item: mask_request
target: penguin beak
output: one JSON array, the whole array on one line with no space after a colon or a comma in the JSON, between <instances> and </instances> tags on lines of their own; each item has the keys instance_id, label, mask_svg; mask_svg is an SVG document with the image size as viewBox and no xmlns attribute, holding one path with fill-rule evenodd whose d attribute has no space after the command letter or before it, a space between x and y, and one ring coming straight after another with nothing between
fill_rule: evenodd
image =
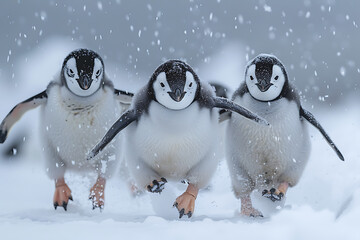
<instances>
[{"instance_id":1,"label":"penguin beak","mask_svg":"<svg viewBox=\"0 0 360 240\"><path fill-rule=\"evenodd\" d=\"M258 84L257 82L256 84L260 91L263 92L267 91L273 84L269 82L268 82L265 80L259 80Z\"/></svg>"},{"instance_id":2,"label":"penguin beak","mask_svg":"<svg viewBox=\"0 0 360 240\"><path fill-rule=\"evenodd\" d=\"M175 91L169 92L168 93L173 100L177 102L180 102L183 98L185 95L187 93L179 88L176 88Z\"/></svg>"},{"instance_id":3,"label":"penguin beak","mask_svg":"<svg viewBox=\"0 0 360 240\"><path fill-rule=\"evenodd\" d=\"M78 78L78 83L81 89L86 90L88 90L90 87L92 83L92 78L87 76L88 75L83 75L85 76L80 76L79 80Z\"/></svg>"}]
</instances>

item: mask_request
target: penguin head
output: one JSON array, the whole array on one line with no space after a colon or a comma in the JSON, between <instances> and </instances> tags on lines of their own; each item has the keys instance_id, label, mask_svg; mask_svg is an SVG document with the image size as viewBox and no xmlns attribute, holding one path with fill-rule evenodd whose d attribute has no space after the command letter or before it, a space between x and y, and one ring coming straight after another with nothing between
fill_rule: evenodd
<instances>
[{"instance_id":1,"label":"penguin head","mask_svg":"<svg viewBox=\"0 0 360 240\"><path fill-rule=\"evenodd\" d=\"M79 49L70 53L65 59L63 63L61 75L62 82L64 83L71 92L78 96L84 97L89 96L96 92L100 87L103 83L104 79L104 66L102 58L98 54L91 50L85 49Z\"/></svg>"},{"instance_id":2,"label":"penguin head","mask_svg":"<svg viewBox=\"0 0 360 240\"><path fill-rule=\"evenodd\" d=\"M284 66L275 56L266 54L261 54L256 57L247 65L245 73L245 82L248 89L252 97L260 101L271 101L281 97L282 92L284 87L286 87L288 80L287 74Z\"/></svg>"},{"instance_id":3,"label":"penguin head","mask_svg":"<svg viewBox=\"0 0 360 240\"><path fill-rule=\"evenodd\" d=\"M187 64L179 60L169 60L158 67L155 71L150 80L150 87L154 94L155 100L165 107L169 109L176 110L180 110L185 108L189 106L195 99L200 90L200 82L198 77L191 67Z\"/></svg>"}]
</instances>

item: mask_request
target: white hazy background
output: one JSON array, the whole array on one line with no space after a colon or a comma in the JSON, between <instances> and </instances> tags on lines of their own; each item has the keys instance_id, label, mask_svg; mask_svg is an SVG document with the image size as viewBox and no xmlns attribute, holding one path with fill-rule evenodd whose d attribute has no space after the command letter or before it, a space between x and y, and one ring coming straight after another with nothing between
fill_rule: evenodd
<instances>
[{"instance_id":1,"label":"white hazy background","mask_svg":"<svg viewBox=\"0 0 360 240\"><path fill-rule=\"evenodd\" d=\"M219 238L260 239L359 239L360 191L360 152L358 148L360 140L360 116L359 99L360 67L359 46L360 2L354 1L252 1L164 1L13 1L3 1L0 11L0 102L0 119L4 118L15 104L44 90L51 79L59 72L64 57L71 51L80 47L88 47L98 52L104 59L107 73L117 88L135 91L147 81L157 66L167 59L178 58L185 60L195 68L202 80L221 83L229 88L229 94L242 82L245 63L260 53L272 53L279 57L287 68L289 77L302 93L302 102L318 119L345 156L345 162L341 162L316 129L310 127L312 152L309 163L299 184L288 191L285 206L278 207L265 201L255 193L256 206L268 214L262 219L243 218L238 216L240 203L233 196L225 159L221 162L208 190L201 191L197 200L195 214L190 220L184 219L178 220L176 210L171 207L177 195L186 187L181 184L170 183L160 196L147 193L136 198L131 197L126 184L119 175L109 181L106 190L106 206L102 213L91 210L91 203L87 199L93 176L81 176L70 172L66 176L75 201L69 204L67 212L53 209L52 202L54 183L47 178L44 167L44 160L38 132L39 114L38 109L28 112L12 129L6 143L0 146L0 239L112 239L131 238L148 239ZM21 143L14 153L12 147Z\"/></svg>"}]
</instances>

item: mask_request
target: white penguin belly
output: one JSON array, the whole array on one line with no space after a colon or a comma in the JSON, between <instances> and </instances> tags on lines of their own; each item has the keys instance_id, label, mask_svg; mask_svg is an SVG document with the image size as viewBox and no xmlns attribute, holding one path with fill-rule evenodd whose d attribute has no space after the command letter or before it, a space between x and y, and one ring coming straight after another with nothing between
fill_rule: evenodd
<instances>
[{"instance_id":1,"label":"white penguin belly","mask_svg":"<svg viewBox=\"0 0 360 240\"><path fill-rule=\"evenodd\" d=\"M50 90L47 104L42 108L42 131L45 136L46 141L48 141L47 145L53 148L67 167L82 169L89 167L94 167L104 153L100 154L101 156L93 161L86 161L86 154L96 145L120 115L120 107L115 101L109 89L100 90L91 97L80 99L75 96L71 96L68 90L63 87L54 86ZM106 149L106 154L114 154L114 147ZM77 102L78 98L81 101Z\"/></svg>"},{"instance_id":2,"label":"white penguin belly","mask_svg":"<svg viewBox=\"0 0 360 240\"><path fill-rule=\"evenodd\" d=\"M209 153L215 147L218 131L218 112L205 108L200 108L198 104L194 103L187 108L179 111L170 110L155 102L152 102L149 108L149 115L143 115L137 124L133 124L126 130L128 145L137 146L132 150L130 155L143 161L161 176L171 179L178 179L185 178L187 173Z\"/></svg>"},{"instance_id":3,"label":"white penguin belly","mask_svg":"<svg viewBox=\"0 0 360 240\"><path fill-rule=\"evenodd\" d=\"M295 101L289 101L286 99L281 99L275 102L268 104L254 100L249 95L245 95L241 98L237 97L236 102L240 104L266 119L272 125L268 126L261 126L237 115L233 114L227 130L228 140L228 149L229 155L239 161L240 166L242 166L257 185L276 183L283 177L288 179L290 176L285 176L288 171L299 172L301 173L308 159L310 149L308 132L305 123L300 120L299 115L299 111ZM289 180L292 184L296 184L299 176L294 175Z\"/></svg>"}]
</instances>

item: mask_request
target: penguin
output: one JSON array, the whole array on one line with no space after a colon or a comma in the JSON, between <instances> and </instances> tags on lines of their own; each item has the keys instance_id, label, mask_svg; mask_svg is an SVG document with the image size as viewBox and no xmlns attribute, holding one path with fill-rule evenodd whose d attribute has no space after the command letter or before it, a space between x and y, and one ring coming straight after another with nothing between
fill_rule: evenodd
<instances>
[{"instance_id":1,"label":"penguin","mask_svg":"<svg viewBox=\"0 0 360 240\"><path fill-rule=\"evenodd\" d=\"M138 186L152 193L161 193L168 180L177 181L188 183L186 191L176 199L174 205L178 209L180 219L186 214L190 219L194 211L195 201L199 190L207 185L217 166L216 150L217 146L218 120L219 114L217 108L224 108L235 112L258 123L267 124L266 120L262 119L240 106L224 98L215 97L214 89L209 85L201 82L199 78L192 68L184 62L179 60L169 60L158 67L152 75L147 85L135 94L131 107L116 121L103 138L94 148L88 156L89 160L106 149L105 147L119 132L125 128L125 148L127 163L131 174Z\"/></svg>"},{"instance_id":2,"label":"penguin","mask_svg":"<svg viewBox=\"0 0 360 240\"><path fill-rule=\"evenodd\" d=\"M342 161L344 157L314 116L302 107L299 94L295 87L289 82L287 73L284 66L276 56L265 54L260 54L247 64L245 72L245 80L233 94L232 99L235 103L242 105L258 115L266 119L270 123L270 127L264 127L233 114L230 115L225 135L226 157L231 177L232 187L236 197L241 200L241 214L255 217L262 216L261 212L253 207L250 196L251 192L256 189L262 191L263 196L273 201L279 201L283 199L289 187L295 186L298 182L308 161L310 153L310 140L306 120L318 129Z\"/></svg>"},{"instance_id":3,"label":"penguin","mask_svg":"<svg viewBox=\"0 0 360 240\"><path fill-rule=\"evenodd\" d=\"M64 60L60 73L47 87L44 91L16 105L8 114L0 125L0 143L4 143L11 128L22 116L26 112L41 105L41 123L40 131L46 158L46 169L48 176L55 181L55 191L53 201L54 208L61 206L66 212L69 199L73 200L71 191L64 179L64 175L67 170L71 170L97 173L97 179L90 191L89 197L92 201L93 209L97 208L104 209L104 192L106 181L113 173L117 163L115 145L111 146L104 151L92 162L86 161L86 157L92 146L97 143L110 127L113 122L130 106L133 94L114 88L113 84L105 74L105 68L103 60L96 52L86 49L78 49L71 52Z\"/></svg>"}]
</instances>

